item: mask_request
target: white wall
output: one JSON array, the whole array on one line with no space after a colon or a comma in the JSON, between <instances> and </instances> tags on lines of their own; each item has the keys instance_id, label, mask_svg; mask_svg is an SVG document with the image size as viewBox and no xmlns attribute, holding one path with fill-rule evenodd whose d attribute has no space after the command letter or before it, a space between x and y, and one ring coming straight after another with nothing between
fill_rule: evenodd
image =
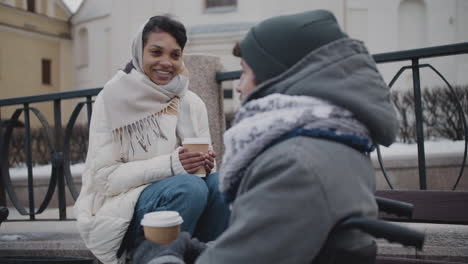
<instances>
[{"instance_id":1,"label":"white wall","mask_svg":"<svg viewBox=\"0 0 468 264\"><path fill-rule=\"evenodd\" d=\"M114 0L112 4L111 18L112 32L112 51L113 57L111 65L113 71L117 70L128 61L130 54L129 53L134 32L150 17L154 15L168 13L172 14L189 28L204 25L214 25L248 23L254 24L266 18L279 14L285 14L299 12L310 9L322 8L333 9L338 13L342 12L341 1L333 1L321 0L317 1L303 0L295 0L296 4L291 4L291 1L273 0L258 0L254 1L242 0L238 0L238 5L235 10L227 12L212 12L204 8L205 0L192 0L188 1L174 0L140 0L137 5L133 2L125 0ZM244 30L240 36L238 32L231 34L225 34L224 36L229 39L227 46L226 41L222 41L221 46L217 45L221 36L211 36L215 43L198 43L193 46L190 38L187 48L189 52L209 52L224 57L229 56L232 48L231 44L242 38L245 32ZM227 62L229 69L232 62Z\"/></svg>"},{"instance_id":2,"label":"white wall","mask_svg":"<svg viewBox=\"0 0 468 264\"><path fill-rule=\"evenodd\" d=\"M421 16L425 22L416 27L406 26L401 23L410 24L402 20L400 5L403 0L387 0L383 1L367 0L288 0L238 0L238 7L226 12L216 12L204 9L204 0L139 0L137 4L133 1L123 0L112 0L110 16L85 23L88 28L90 43L90 60L87 68L76 69L75 83L77 88L88 88L102 86L117 70L122 68L129 60L131 43L138 28L150 17L158 14L171 13L189 29L213 27L221 28L238 25L238 29L222 32L190 33L185 53L208 53L220 56L227 71L240 69L239 60L231 55L233 45L243 37L249 26L271 16L321 8L331 10L345 30L351 36L365 41L371 54L396 51L406 48L417 48L468 41L468 0L419 0L425 8ZM440 70L452 84L468 84L468 55L424 60ZM409 65L409 62L380 64L379 69L388 83L401 66ZM441 85L439 78L426 70L422 70L423 86ZM409 71L394 85L398 87L411 87L412 79ZM413 34L407 30L412 28L417 31ZM79 27L74 25L74 35ZM225 84L227 88L233 84Z\"/></svg>"},{"instance_id":3,"label":"white wall","mask_svg":"<svg viewBox=\"0 0 468 264\"><path fill-rule=\"evenodd\" d=\"M109 50L112 46L109 40L106 31L109 27L109 17L89 21L75 25L72 30L74 47L73 48L74 85L76 89L82 89L102 87L109 79L113 75L109 68ZM80 42L79 32L82 28L86 28L88 32L88 54L87 65L83 65L83 60L81 52L83 48L78 46Z\"/></svg>"},{"instance_id":4,"label":"white wall","mask_svg":"<svg viewBox=\"0 0 468 264\"><path fill-rule=\"evenodd\" d=\"M257 22L272 16L293 13L311 9L323 8L335 10L341 1L337 1L317 0L313 1L307 0L296 0L292 1L274 0L238 0L237 10L230 12L210 12L210 10L205 10L204 6L205 0L177 1L168 1L172 3L172 7L170 10L176 14L184 24L192 26L199 25L225 23L223 24L246 22Z\"/></svg>"},{"instance_id":5,"label":"white wall","mask_svg":"<svg viewBox=\"0 0 468 264\"><path fill-rule=\"evenodd\" d=\"M455 42L468 42L468 1L464 0L456 0L456 16L455 20L457 29L456 38ZM454 62L457 66L456 74L459 84L468 84L468 54L466 55L457 55Z\"/></svg>"},{"instance_id":6,"label":"white wall","mask_svg":"<svg viewBox=\"0 0 468 264\"><path fill-rule=\"evenodd\" d=\"M345 28L351 37L363 38L371 54L398 51L403 49L420 48L468 41L468 34L466 29L468 25L468 1L450 0L443 1L427 0L421 0L425 7L425 24L413 25L418 23L414 20L419 14L414 15L413 20L406 21L401 13L400 5L403 1L399 0L373 1L369 0L346 0L345 4L347 8ZM429 63L437 69L454 85L468 83L468 77L460 72L466 72L466 56L459 55L421 60L425 63ZM410 62L379 64L379 69L388 83L401 66L409 66ZM426 69L421 69L422 86L430 87L443 84L438 76ZM409 70L395 83L395 87L406 88L411 88L413 81ZM363 14L367 14L367 18L363 18ZM402 28L407 31L401 33Z\"/></svg>"}]
</instances>

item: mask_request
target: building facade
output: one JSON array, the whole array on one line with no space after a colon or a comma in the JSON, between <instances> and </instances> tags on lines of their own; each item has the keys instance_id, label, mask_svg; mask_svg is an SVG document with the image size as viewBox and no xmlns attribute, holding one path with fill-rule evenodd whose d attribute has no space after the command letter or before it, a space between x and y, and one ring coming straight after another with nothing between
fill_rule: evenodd
<instances>
[{"instance_id":1,"label":"building facade","mask_svg":"<svg viewBox=\"0 0 468 264\"><path fill-rule=\"evenodd\" d=\"M65 5L60 0L38 0L34 1L20 0L0 0L0 98L26 96L70 90L73 88L72 75L72 52L71 29L68 19L71 17L71 13ZM38 108L49 120L53 120L52 108L39 104L33 106ZM13 110L11 107L4 107L0 109L1 119L9 119Z\"/></svg>"},{"instance_id":2,"label":"building facade","mask_svg":"<svg viewBox=\"0 0 468 264\"><path fill-rule=\"evenodd\" d=\"M74 87L80 89L103 86L108 79L129 60L131 43L136 30L150 17L157 14L171 14L185 24L188 30L189 40L184 53L204 53L220 56L226 70L240 70L239 59L231 55L233 45L242 38L251 26L268 17L316 9L327 9L333 12L344 30L352 37L365 41L372 54L455 43L468 41L468 1L460 0L437 1L433 0L391 0L383 1L361 0L292 0L288 1L270 0L141 0L137 2L124 0L84 0L83 4L71 20L74 45L75 69L75 80ZM428 60L437 68L454 84L468 84L468 60L467 56L455 56ZM387 83L404 63L378 65ZM439 85L443 83L434 75L423 70L421 74L423 79L423 86ZM412 86L411 74L404 74L395 85L403 88ZM231 89L235 82L223 84L225 89ZM232 109L230 100L227 104L227 110ZM79 63L84 58L87 63ZM294 48L293 41L290 48Z\"/></svg>"}]
</instances>

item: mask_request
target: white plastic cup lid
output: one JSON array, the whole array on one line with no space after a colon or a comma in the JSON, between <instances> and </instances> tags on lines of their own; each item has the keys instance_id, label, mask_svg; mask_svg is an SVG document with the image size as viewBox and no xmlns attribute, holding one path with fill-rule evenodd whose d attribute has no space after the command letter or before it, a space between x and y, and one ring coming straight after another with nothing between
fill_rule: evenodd
<instances>
[{"instance_id":1,"label":"white plastic cup lid","mask_svg":"<svg viewBox=\"0 0 468 264\"><path fill-rule=\"evenodd\" d=\"M184 222L182 218L177 211L157 211L159 212L146 213L141 221L141 225L145 226L156 227L167 227L179 225Z\"/></svg>"},{"instance_id":2,"label":"white plastic cup lid","mask_svg":"<svg viewBox=\"0 0 468 264\"><path fill-rule=\"evenodd\" d=\"M191 144L210 144L211 142L210 138L206 138L208 137L204 138L184 138L183 142L182 140L182 145Z\"/></svg>"}]
</instances>

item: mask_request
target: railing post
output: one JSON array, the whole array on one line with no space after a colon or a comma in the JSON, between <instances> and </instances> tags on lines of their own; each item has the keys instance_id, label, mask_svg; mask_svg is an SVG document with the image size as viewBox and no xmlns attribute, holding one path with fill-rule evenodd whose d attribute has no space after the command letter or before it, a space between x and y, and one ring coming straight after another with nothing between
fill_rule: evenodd
<instances>
[{"instance_id":1,"label":"railing post","mask_svg":"<svg viewBox=\"0 0 468 264\"><path fill-rule=\"evenodd\" d=\"M28 177L28 185L29 207L29 212L30 220L35 220L35 212L34 189L33 175L32 166L32 154L31 149L30 126L30 113L29 104L25 102L24 106L24 110L25 132L25 137L26 157L26 161Z\"/></svg>"},{"instance_id":2,"label":"railing post","mask_svg":"<svg viewBox=\"0 0 468 264\"><path fill-rule=\"evenodd\" d=\"M56 173L58 181L57 180L58 196L58 202L59 216L60 220L64 220L67 218L66 213L65 183L63 167L63 154L62 133L61 110L61 101L62 100L58 99L54 101L54 113L55 135L55 151L52 155L52 166Z\"/></svg>"},{"instance_id":3,"label":"railing post","mask_svg":"<svg viewBox=\"0 0 468 264\"><path fill-rule=\"evenodd\" d=\"M0 206L5 206L6 208L6 195L5 190L2 173L1 162L0 164ZM0 149L2 148L4 137L4 132L3 123L1 123L1 110L0 112ZM1 161L1 156L2 154L0 151L0 159Z\"/></svg>"},{"instance_id":4,"label":"railing post","mask_svg":"<svg viewBox=\"0 0 468 264\"><path fill-rule=\"evenodd\" d=\"M423 122L421 93L420 82L419 59L412 59L412 65L413 83L414 95L415 109L417 141L418 151L418 161L419 177L420 189L423 190L427 189L426 176L425 154L424 145Z\"/></svg>"},{"instance_id":5,"label":"railing post","mask_svg":"<svg viewBox=\"0 0 468 264\"><path fill-rule=\"evenodd\" d=\"M89 131L91 121L92 111L92 98L91 96L87 96L86 98L87 114L87 121L88 129Z\"/></svg>"},{"instance_id":6,"label":"railing post","mask_svg":"<svg viewBox=\"0 0 468 264\"><path fill-rule=\"evenodd\" d=\"M3 206L7 207L6 206L6 197L4 185L3 180L2 181L3 177L1 172L1 163L0 165L0 207Z\"/></svg>"}]
</instances>

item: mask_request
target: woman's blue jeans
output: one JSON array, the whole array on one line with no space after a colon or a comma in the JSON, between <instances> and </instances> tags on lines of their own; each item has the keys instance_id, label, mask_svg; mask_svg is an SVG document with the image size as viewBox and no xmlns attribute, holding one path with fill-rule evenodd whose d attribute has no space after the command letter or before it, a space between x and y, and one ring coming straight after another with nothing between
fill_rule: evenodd
<instances>
[{"instance_id":1,"label":"woman's blue jeans","mask_svg":"<svg viewBox=\"0 0 468 264\"><path fill-rule=\"evenodd\" d=\"M142 240L143 236L143 229L140 223L144 215L150 212L170 210L179 212L184 221L181 226L181 230L189 233L200 240L206 242L216 239L227 227L229 219L230 213L228 206L222 198L218 188L218 173L213 173L203 178L190 174L176 175L154 183L145 188L140 195L135 207L134 214L123 241L121 249L127 249L131 250L137 247Z\"/></svg>"}]
</instances>

